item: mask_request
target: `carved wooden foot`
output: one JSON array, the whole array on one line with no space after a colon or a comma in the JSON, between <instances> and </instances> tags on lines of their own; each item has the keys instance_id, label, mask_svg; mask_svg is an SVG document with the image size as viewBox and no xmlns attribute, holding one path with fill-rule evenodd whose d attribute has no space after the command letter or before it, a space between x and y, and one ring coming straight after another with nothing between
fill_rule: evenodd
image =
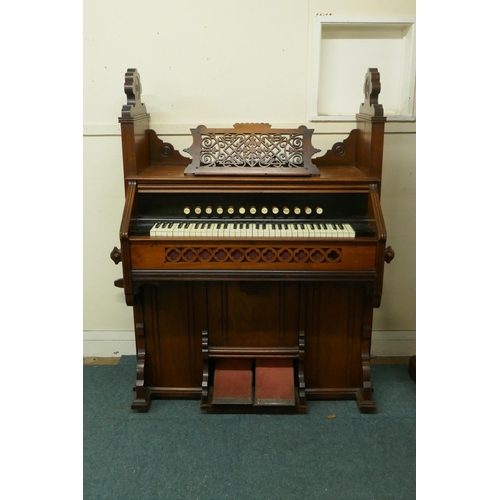
<instances>
[{"instance_id":1,"label":"carved wooden foot","mask_svg":"<svg viewBox=\"0 0 500 500\"><path fill-rule=\"evenodd\" d=\"M356 395L358 406L359 411L362 413L374 413L377 411L375 403L372 395L373 389L364 388L363 389L359 389Z\"/></svg>"},{"instance_id":2,"label":"carved wooden foot","mask_svg":"<svg viewBox=\"0 0 500 500\"><path fill-rule=\"evenodd\" d=\"M149 388L138 387L134 387L135 396L133 400L131 405L131 409L136 410L143 412L147 412L149 410L150 400L150 392Z\"/></svg>"}]
</instances>

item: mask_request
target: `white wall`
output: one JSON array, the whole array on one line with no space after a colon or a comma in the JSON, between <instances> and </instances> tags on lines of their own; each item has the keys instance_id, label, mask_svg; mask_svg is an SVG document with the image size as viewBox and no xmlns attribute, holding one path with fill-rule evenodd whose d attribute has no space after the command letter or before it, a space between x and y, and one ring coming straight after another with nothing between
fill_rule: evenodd
<instances>
[{"instance_id":1,"label":"white wall","mask_svg":"<svg viewBox=\"0 0 500 500\"><path fill-rule=\"evenodd\" d=\"M315 14L332 12L347 19L361 16L378 20L391 17L415 15L415 1L327 0L256 0L248 2L232 0L188 1L154 0L140 2L87 0L84 4L84 282L84 355L103 356L134 353L131 308L125 305L122 290L112 286L122 270L108 258L113 246L119 245L118 232L124 200L120 134L117 118L125 101L123 90L124 72L132 66L139 70L143 86L142 99L151 115L151 127L180 150L192 144L188 128L201 124L231 126L236 122L268 122L276 126L304 124L317 130L312 142L324 152L356 126L351 122L329 123L308 122L311 85L312 31ZM397 253L394 260L386 269L382 307L375 311L373 353L380 355L407 355L415 353L415 123L387 123L386 130L382 202L390 244Z\"/></svg>"}]
</instances>

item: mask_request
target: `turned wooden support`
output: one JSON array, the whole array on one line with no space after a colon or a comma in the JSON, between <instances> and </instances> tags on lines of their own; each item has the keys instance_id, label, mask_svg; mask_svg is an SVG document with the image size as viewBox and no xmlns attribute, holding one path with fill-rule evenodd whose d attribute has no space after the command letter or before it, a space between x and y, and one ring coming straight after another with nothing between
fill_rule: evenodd
<instances>
[{"instance_id":1,"label":"turned wooden support","mask_svg":"<svg viewBox=\"0 0 500 500\"><path fill-rule=\"evenodd\" d=\"M385 253L384 259L386 263L390 263L393 259L395 255L395 253L391 246L390 246L386 248Z\"/></svg>"},{"instance_id":2,"label":"turned wooden support","mask_svg":"<svg viewBox=\"0 0 500 500\"><path fill-rule=\"evenodd\" d=\"M115 246L111 252L110 255L110 257L116 265L122 261L121 250L119 249Z\"/></svg>"}]
</instances>

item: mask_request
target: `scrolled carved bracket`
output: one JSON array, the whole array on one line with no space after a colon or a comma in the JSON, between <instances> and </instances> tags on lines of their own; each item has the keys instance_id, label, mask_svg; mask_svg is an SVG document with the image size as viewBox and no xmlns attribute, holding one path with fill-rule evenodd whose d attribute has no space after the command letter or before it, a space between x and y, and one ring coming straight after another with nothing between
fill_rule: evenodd
<instances>
[{"instance_id":1,"label":"scrolled carved bracket","mask_svg":"<svg viewBox=\"0 0 500 500\"><path fill-rule=\"evenodd\" d=\"M155 131L150 129L145 132L149 136L150 150L151 165L187 165L191 163L191 159L185 157L180 154L178 150L175 149L173 145L167 142L163 142L158 136Z\"/></svg>"},{"instance_id":2,"label":"scrolled carved bracket","mask_svg":"<svg viewBox=\"0 0 500 500\"><path fill-rule=\"evenodd\" d=\"M118 264L122 261L121 250L119 249L115 246L111 252L110 255L111 260L117 265Z\"/></svg>"},{"instance_id":3,"label":"scrolled carved bracket","mask_svg":"<svg viewBox=\"0 0 500 500\"><path fill-rule=\"evenodd\" d=\"M386 263L390 263L393 259L395 257L395 253L391 246L390 246L386 248L385 252L384 259Z\"/></svg>"}]
</instances>

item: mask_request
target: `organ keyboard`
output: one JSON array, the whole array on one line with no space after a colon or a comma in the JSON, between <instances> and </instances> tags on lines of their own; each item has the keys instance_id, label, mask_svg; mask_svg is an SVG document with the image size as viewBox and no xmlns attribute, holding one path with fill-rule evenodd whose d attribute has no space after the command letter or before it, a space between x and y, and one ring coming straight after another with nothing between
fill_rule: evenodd
<instances>
[{"instance_id":1,"label":"organ keyboard","mask_svg":"<svg viewBox=\"0 0 500 500\"><path fill-rule=\"evenodd\" d=\"M170 220L155 223L150 230L150 236L155 237L180 238L196 238L231 239L235 238L248 239L297 238L304 239L327 238L354 238L356 234L355 230L349 223L315 223L299 222L293 223L288 221L276 222L210 222L212 221L182 222Z\"/></svg>"},{"instance_id":2,"label":"organ keyboard","mask_svg":"<svg viewBox=\"0 0 500 500\"><path fill-rule=\"evenodd\" d=\"M303 126L296 129L273 129L269 124L236 124L233 129L210 129L202 125L192 130L193 145L185 150L192 158L183 155L149 128L149 116L140 98L140 77L136 70L128 70L124 79L127 98L121 117L125 195L125 203L120 231L121 249L113 249L111 256L115 263L122 262L123 277L114 283L124 289L127 304L133 307L137 356L137 368L132 409L147 411L151 398L198 397L205 411L307 411L307 399L356 398L361 412L375 411L370 372L370 349L373 308L380 306L384 263L392 260L395 252L385 246L386 234L380 201L384 119L378 96L380 89L378 70L369 69L365 83L365 100L357 117L357 128L321 157L311 158L320 151L312 147L312 131Z\"/></svg>"}]
</instances>

